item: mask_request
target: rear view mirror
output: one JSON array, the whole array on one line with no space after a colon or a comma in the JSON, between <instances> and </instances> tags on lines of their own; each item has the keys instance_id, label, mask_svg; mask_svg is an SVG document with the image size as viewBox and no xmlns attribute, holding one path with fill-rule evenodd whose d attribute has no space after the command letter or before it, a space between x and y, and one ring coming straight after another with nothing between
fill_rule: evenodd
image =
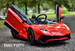
<instances>
[{"instance_id":1,"label":"rear view mirror","mask_svg":"<svg viewBox=\"0 0 75 51\"><path fill-rule=\"evenodd\" d=\"M59 18L61 19L60 20L64 19L64 16L63 16Z\"/></svg>"}]
</instances>

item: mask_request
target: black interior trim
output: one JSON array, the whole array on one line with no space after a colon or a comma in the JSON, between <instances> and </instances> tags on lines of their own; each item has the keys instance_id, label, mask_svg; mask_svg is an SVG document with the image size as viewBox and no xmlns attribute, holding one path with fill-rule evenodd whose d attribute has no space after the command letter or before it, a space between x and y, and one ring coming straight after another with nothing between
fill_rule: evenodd
<instances>
[{"instance_id":1,"label":"black interior trim","mask_svg":"<svg viewBox=\"0 0 75 51\"><path fill-rule=\"evenodd\" d=\"M56 5L56 14L57 22L59 22L59 7L60 6Z\"/></svg>"}]
</instances>

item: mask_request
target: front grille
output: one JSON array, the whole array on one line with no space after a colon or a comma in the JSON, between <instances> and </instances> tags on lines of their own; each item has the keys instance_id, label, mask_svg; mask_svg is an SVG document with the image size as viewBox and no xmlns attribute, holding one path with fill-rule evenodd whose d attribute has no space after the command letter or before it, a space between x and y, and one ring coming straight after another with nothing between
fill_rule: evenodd
<instances>
[{"instance_id":1,"label":"front grille","mask_svg":"<svg viewBox=\"0 0 75 51\"><path fill-rule=\"evenodd\" d=\"M49 39L55 39L67 37L70 38L70 34L63 36L42 36L38 39L40 40L44 42L45 42Z\"/></svg>"}]
</instances>

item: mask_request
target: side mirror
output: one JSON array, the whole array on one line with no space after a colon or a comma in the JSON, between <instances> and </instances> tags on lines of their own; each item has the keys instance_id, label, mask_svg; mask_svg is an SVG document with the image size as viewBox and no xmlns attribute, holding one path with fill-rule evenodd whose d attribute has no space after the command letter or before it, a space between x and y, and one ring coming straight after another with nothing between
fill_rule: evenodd
<instances>
[{"instance_id":1,"label":"side mirror","mask_svg":"<svg viewBox=\"0 0 75 51\"><path fill-rule=\"evenodd\" d=\"M66 17L63 16L59 18L61 19L60 20L64 19Z\"/></svg>"}]
</instances>

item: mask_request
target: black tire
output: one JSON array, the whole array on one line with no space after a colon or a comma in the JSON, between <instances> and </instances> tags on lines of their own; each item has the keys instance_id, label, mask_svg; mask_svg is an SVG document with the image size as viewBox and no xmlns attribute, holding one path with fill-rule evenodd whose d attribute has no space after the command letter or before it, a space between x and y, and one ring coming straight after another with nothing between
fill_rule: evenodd
<instances>
[{"instance_id":1,"label":"black tire","mask_svg":"<svg viewBox=\"0 0 75 51\"><path fill-rule=\"evenodd\" d=\"M29 44L33 45L34 43L35 45L35 40L34 31L32 29L28 29L28 33L27 31L28 35L27 33L28 37L28 40Z\"/></svg>"},{"instance_id":2,"label":"black tire","mask_svg":"<svg viewBox=\"0 0 75 51\"><path fill-rule=\"evenodd\" d=\"M17 32L13 30L11 30L11 32L14 39L15 37L15 39L19 37L16 36Z\"/></svg>"}]
</instances>

